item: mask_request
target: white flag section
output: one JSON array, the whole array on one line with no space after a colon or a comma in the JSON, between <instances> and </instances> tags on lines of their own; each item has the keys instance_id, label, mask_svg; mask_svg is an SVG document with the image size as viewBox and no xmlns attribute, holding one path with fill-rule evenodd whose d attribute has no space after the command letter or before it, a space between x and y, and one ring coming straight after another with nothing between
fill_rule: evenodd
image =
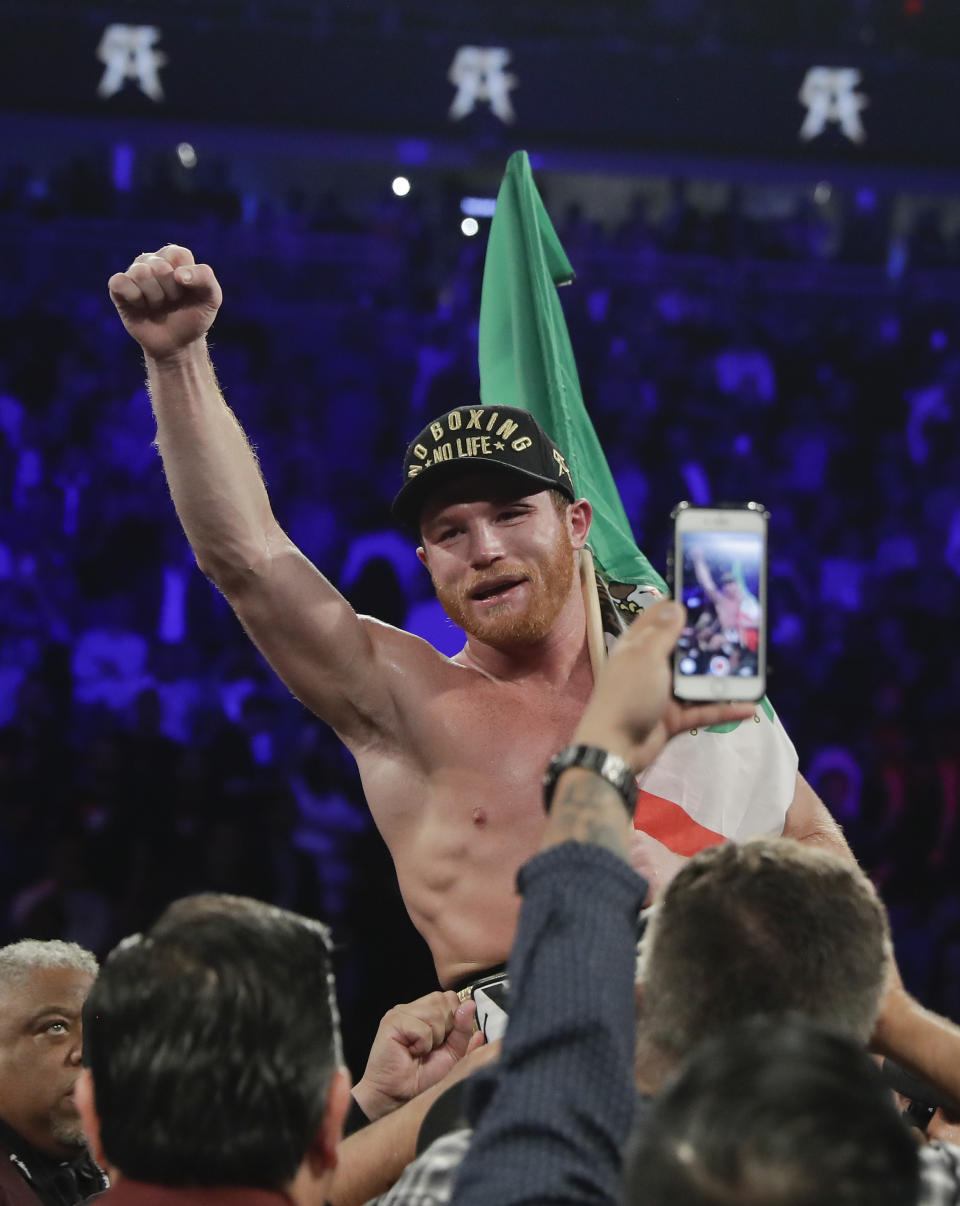
<instances>
[{"instance_id":1,"label":"white flag section","mask_svg":"<svg viewBox=\"0 0 960 1206\"><path fill-rule=\"evenodd\" d=\"M689 855L722 839L741 840L754 836L780 834L795 791L798 755L772 707L765 700L757 706L756 719L716 727L719 731L701 730L676 736L638 780L640 796L635 817L636 828L646 831L677 853Z\"/></svg>"},{"instance_id":2,"label":"white flag section","mask_svg":"<svg viewBox=\"0 0 960 1206\"><path fill-rule=\"evenodd\" d=\"M780 835L795 792L798 763L797 752L766 696L756 706L755 718L674 736L651 766L637 778L639 793L634 825L678 854L689 856L705 847L724 840L741 841L754 836ZM654 586L607 583L638 615L663 595ZM606 628L604 638L609 654L618 638Z\"/></svg>"}]
</instances>

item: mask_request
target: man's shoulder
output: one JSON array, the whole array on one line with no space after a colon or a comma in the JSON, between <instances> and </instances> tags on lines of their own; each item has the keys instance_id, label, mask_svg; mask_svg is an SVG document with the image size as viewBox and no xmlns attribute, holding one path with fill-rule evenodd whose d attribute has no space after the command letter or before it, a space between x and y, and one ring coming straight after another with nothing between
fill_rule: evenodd
<instances>
[{"instance_id":1,"label":"man's shoulder","mask_svg":"<svg viewBox=\"0 0 960 1206\"><path fill-rule=\"evenodd\" d=\"M168 1186L122 1178L97 1200L97 1206L289 1206L289 1199L277 1192L237 1186L205 1187Z\"/></svg>"},{"instance_id":2,"label":"man's shoulder","mask_svg":"<svg viewBox=\"0 0 960 1206\"><path fill-rule=\"evenodd\" d=\"M389 683L396 699L420 696L425 702L434 697L445 697L447 692L462 687L470 688L471 696L477 688L488 690L499 687L489 676L462 661L459 653L452 656L443 653L423 637L366 615L360 615L359 619L364 628L385 681Z\"/></svg>"},{"instance_id":3,"label":"man's shoulder","mask_svg":"<svg viewBox=\"0 0 960 1206\"><path fill-rule=\"evenodd\" d=\"M452 659L439 651L424 637L397 627L370 615L358 615L359 620L379 657L389 659L395 657L403 660L404 666L416 661L421 662L425 667L454 670L457 665Z\"/></svg>"}]
</instances>

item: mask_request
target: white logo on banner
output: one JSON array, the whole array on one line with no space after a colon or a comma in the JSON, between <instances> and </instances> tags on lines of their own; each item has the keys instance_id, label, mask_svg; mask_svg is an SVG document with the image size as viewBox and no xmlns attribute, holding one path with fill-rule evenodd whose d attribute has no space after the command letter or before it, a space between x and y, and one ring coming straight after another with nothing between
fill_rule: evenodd
<instances>
[{"instance_id":1,"label":"white logo on banner","mask_svg":"<svg viewBox=\"0 0 960 1206\"><path fill-rule=\"evenodd\" d=\"M448 73L448 80L459 89L449 109L449 118L458 121L473 111L478 102L488 102L492 111L503 123L513 123L515 115L508 92L517 85L517 77L504 71L510 60L510 51L504 48L469 46L463 46L458 49Z\"/></svg>"},{"instance_id":2,"label":"white logo on banner","mask_svg":"<svg viewBox=\"0 0 960 1206\"><path fill-rule=\"evenodd\" d=\"M855 68L833 68L818 66L809 69L800 88L799 99L809 110L799 134L800 139L808 141L819 136L830 123L839 124L844 135L855 143L862 143L867 137L859 114L869 103L868 97L854 91L861 80L861 72Z\"/></svg>"},{"instance_id":3,"label":"white logo on banner","mask_svg":"<svg viewBox=\"0 0 960 1206\"><path fill-rule=\"evenodd\" d=\"M118 93L128 79L136 81L141 91L156 103L163 100L164 95L157 71L168 62L166 56L153 47L160 36L160 30L154 26L112 24L106 27L97 50L97 57L107 66L97 90L99 96L106 98Z\"/></svg>"}]
</instances>

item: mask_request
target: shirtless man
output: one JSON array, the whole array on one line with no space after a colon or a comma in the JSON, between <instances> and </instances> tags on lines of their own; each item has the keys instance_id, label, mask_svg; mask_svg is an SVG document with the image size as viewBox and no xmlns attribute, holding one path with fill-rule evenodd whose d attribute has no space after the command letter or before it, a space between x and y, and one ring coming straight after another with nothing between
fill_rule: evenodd
<instances>
[{"instance_id":1,"label":"shirtless man","mask_svg":"<svg viewBox=\"0 0 960 1206\"><path fill-rule=\"evenodd\" d=\"M110 277L109 291L126 329L144 350L161 454L176 509L200 568L222 591L252 639L293 693L336 731L357 760L365 796L393 858L406 908L430 948L442 986L468 982L505 961L511 946L520 903L515 891L516 870L539 847L545 824L539 781L549 758L570 741L593 686L576 554L586 541L592 511L588 500L575 498L565 461L527 415L521 432L497 425L471 428L471 407L436 432L428 427L407 453L407 480L396 507L419 521L422 559L449 614L469 632L464 650L449 660L421 639L368 617L361 617L291 542L275 520L253 451L218 387L204 339L223 299L214 272L181 246L139 255L127 271ZM785 830L796 836L842 842L839 831L801 779ZM448 474L432 463L435 449L440 460L475 456ZM482 464L505 454L513 469Z\"/></svg>"},{"instance_id":2,"label":"shirtless man","mask_svg":"<svg viewBox=\"0 0 960 1206\"><path fill-rule=\"evenodd\" d=\"M755 653L758 647L759 635L759 603L732 574L724 574L720 588L716 584L708 566L703 551L697 548L692 555L697 579L700 586L710 599L715 609L719 631L712 638L707 648L717 649L730 645Z\"/></svg>"}]
</instances>

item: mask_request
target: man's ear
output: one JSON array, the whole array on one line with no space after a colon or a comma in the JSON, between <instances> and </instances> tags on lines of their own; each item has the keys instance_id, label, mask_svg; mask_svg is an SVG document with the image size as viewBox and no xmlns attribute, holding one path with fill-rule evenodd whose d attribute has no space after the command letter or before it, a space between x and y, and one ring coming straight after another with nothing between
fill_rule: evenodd
<instances>
[{"instance_id":1,"label":"man's ear","mask_svg":"<svg viewBox=\"0 0 960 1206\"><path fill-rule=\"evenodd\" d=\"M585 546L591 523L593 511L590 502L584 497L569 505L566 514L568 528L573 549L579 549Z\"/></svg>"},{"instance_id":2,"label":"man's ear","mask_svg":"<svg viewBox=\"0 0 960 1206\"><path fill-rule=\"evenodd\" d=\"M82 1068L74 1090L74 1098L93 1158L103 1169L107 1166L107 1159L102 1147L100 1121L96 1110L94 1082L89 1068Z\"/></svg>"},{"instance_id":3,"label":"man's ear","mask_svg":"<svg viewBox=\"0 0 960 1206\"><path fill-rule=\"evenodd\" d=\"M429 570L427 554L423 546L418 546L416 552L418 558L422 565Z\"/></svg>"},{"instance_id":4,"label":"man's ear","mask_svg":"<svg viewBox=\"0 0 960 1206\"><path fill-rule=\"evenodd\" d=\"M337 1165L338 1153L337 1149L342 1138L344 1122L351 1102L351 1081L349 1072L342 1067L336 1070L332 1079L322 1120L314 1140L307 1154L315 1175L335 1169Z\"/></svg>"}]
</instances>

